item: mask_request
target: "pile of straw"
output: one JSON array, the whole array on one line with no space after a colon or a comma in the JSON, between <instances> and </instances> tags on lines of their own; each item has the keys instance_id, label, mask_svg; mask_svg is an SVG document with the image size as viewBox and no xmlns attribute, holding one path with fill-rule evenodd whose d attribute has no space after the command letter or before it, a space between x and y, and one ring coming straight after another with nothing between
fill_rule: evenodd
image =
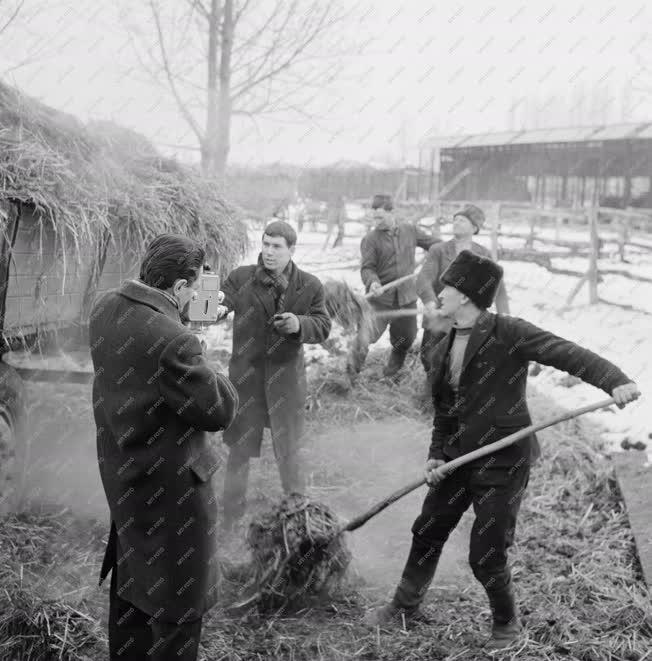
<instances>
[{"instance_id":1,"label":"pile of straw","mask_svg":"<svg viewBox=\"0 0 652 661\"><path fill-rule=\"evenodd\" d=\"M46 661L58 659L73 661L101 658L105 645L105 636L92 612L94 604L80 597L80 580L96 585L97 569L94 560L101 558L96 537L100 533L93 526L64 514L45 514L23 514L0 519L0 602L0 661ZM83 539L89 535L93 538L92 549L83 545Z\"/></svg>"},{"instance_id":2,"label":"pile of straw","mask_svg":"<svg viewBox=\"0 0 652 661\"><path fill-rule=\"evenodd\" d=\"M257 603L259 610L273 609L300 602L303 597L327 592L340 583L351 560L351 554L346 545L343 535L338 535L339 525L336 515L327 507L296 493L285 497L278 506L257 516L250 524L247 540L252 556L250 590L254 592L240 605Z\"/></svg>"},{"instance_id":3,"label":"pile of straw","mask_svg":"<svg viewBox=\"0 0 652 661\"><path fill-rule=\"evenodd\" d=\"M347 332L367 332L374 318L374 311L365 297L354 292L344 280L327 279L323 281L326 308L330 317L344 328Z\"/></svg>"},{"instance_id":4,"label":"pile of straw","mask_svg":"<svg viewBox=\"0 0 652 661\"><path fill-rule=\"evenodd\" d=\"M72 116L55 110L0 82L0 202L19 202L35 207L43 224L53 227L63 251L79 260L109 231L120 251L135 258L141 255L148 241L160 232L173 232L193 237L205 244L210 257L220 256L220 267L224 271L236 265L246 249L246 227L233 208L222 199L215 183L202 176L197 170L160 156L152 144L143 136L108 122L84 125Z\"/></svg>"}]
</instances>

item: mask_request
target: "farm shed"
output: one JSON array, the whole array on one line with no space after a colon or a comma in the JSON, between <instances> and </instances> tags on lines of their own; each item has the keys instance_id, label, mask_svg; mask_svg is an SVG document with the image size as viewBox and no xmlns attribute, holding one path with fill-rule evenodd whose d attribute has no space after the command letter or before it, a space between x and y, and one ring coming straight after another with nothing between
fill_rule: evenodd
<instances>
[{"instance_id":1,"label":"farm shed","mask_svg":"<svg viewBox=\"0 0 652 661\"><path fill-rule=\"evenodd\" d=\"M446 189L442 199L525 201L541 205L582 207L597 202L602 206L625 208L629 206L652 207L652 122L624 124L511 131L493 133L440 137L427 135L420 145L420 162L430 170L429 199L437 198L438 191Z\"/></svg>"},{"instance_id":2,"label":"farm shed","mask_svg":"<svg viewBox=\"0 0 652 661\"><path fill-rule=\"evenodd\" d=\"M150 238L167 231L192 236L205 243L211 260L219 259L223 271L235 265L245 250L246 228L210 181L205 179L196 170L160 156L145 137L107 121L84 125L72 116L53 109L0 82L0 220L2 224L0 320L6 350L16 338L32 335L41 329L82 323L95 293L118 285L121 279L135 274L138 260Z\"/></svg>"}]
</instances>

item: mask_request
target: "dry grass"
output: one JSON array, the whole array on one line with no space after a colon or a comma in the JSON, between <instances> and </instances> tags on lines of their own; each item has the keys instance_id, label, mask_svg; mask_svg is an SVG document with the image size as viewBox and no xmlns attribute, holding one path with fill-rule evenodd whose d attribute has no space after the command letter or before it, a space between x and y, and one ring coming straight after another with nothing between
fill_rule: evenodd
<instances>
[{"instance_id":1,"label":"dry grass","mask_svg":"<svg viewBox=\"0 0 652 661\"><path fill-rule=\"evenodd\" d=\"M641 579L633 540L608 458L603 455L597 430L584 421L570 421L539 433L544 457L533 473L524 503L512 555L515 581L527 632L517 650L498 657L527 660L644 661L652 648L652 605ZM488 635L490 615L481 587L473 581L457 592L437 586L437 579L428 596L425 609L434 624L390 631L368 630L359 621L370 603L360 577L352 574L327 598L309 600L296 610L284 609L272 616L251 608L245 614L231 615L225 609L238 597L241 583L224 579L220 606L205 619L203 647L207 660L285 659L302 660L372 659L388 660L454 659L471 661L488 658L481 648ZM105 615L107 596L92 590L101 556L101 538L106 532L103 523L81 535L70 527L70 519L21 518L22 533L4 525L2 553L11 569L1 575L5 596L14 594L21 565L36 577L49 567L47 585L57 584L59 601L99 622ZM310 415L310 437L317 443L326 443L329 428L350 428L354 421L402 416L427 420L418 407L422 379L416 354L410 357L403 382L394 387L378 378L384 357L372 355L357 387L345 397L325 390L319 377L312 382L314 408ZM276 507L280 495L275 467L262 461L250 504L257 512ZM76 655L69 659L103 658L94 652L104 644L103 631L76 619ZM315 486L324 494L350 480L340 458L313 475ZM556 411L556 405L534 393L530 400L535 419L544 419ZM58 653L67 619L70 634L70 611L61 610L50 645ZM32 612L37 612L43 592L23 580L23 589L30 593ZM80 578L93 598L83 602L63 595L80 587ZM227 560L242 560L242 547L226 552ZM59 568L80 565L76 580ZM16 644L16 635L0 641L0 645ZM94 644L82 643L91 630Z\"/></svg>"},{"instance_id":2,"label":"dry grass","mask_svg":"<svg viewBox=\"0 0 652 661\"><path fill-rule=\"evenodd\" d=\"M193 237L206 244L211 260L219 253L223 269L230 269L238 263L246 248L246 228L233 207L224 201L214 181L207 180L196 170L160 156L150 142L143 136L106 121L86 126L70 115L54 110L0 82L0 201L19 201L36 207L43 223L51 226L57 235L61 249L77 260L100 240L105 230L110 231L122 255L138 257L150 239L161 232L174 232Z\"/></svg>"},{"instance_id":3,"label":"dry grass","mask_svg":"<svg viewBox=\"0 0 652 661\"><path fill-rule=\"evenodd\" d=\"M279 505L254 517L247 532L247 544L251 554L251 563L238 566L234 582L244 578L240 591L242 596L230 611L254 607L261 613L271 614L275 611L293 609L314 595L330 594L341 582L352 559L343 535L338 534L340 523L336 514L328 507L301 494L293 493L283 498Z\"/></svg>"},{"instance_id":4,"label":"dry grass","mask_svg":"<svg viewBox=\"0 0 652 661\"><path fill-rule=\"evenodd\" d=\"M48 661L53 658L69 661L83 661L101 658L106 646L105 634L95 616L98 610L97 595L83 584L96 575L102 532L101 526L63 511L41 511L9 517L0 522L0 554L3 559L0 569L0 660L5 661Z\"/></svg>"}]
</instances>

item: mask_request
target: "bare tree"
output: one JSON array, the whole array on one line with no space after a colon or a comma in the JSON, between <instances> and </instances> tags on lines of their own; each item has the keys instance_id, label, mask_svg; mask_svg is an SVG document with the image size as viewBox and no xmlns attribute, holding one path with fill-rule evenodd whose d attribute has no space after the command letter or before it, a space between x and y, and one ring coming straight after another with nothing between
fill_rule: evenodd
<instances>
[{"instance_id":1,"label":"bare tree","mask_svg":"<svg viewBox=\"0 0 652 661\"><path fill-rule=\"evenodd\" d=\"M342 27L351 16L335 2L315 0L178 0L174 3L148 0L149 19L154 29L154 43L148 38L148 34L134 24L130 5L127 21L133 44L141 62L153 79L169 91L179 112L198 143L203 171L223 177L229 153L232 117L242 115L254 121L259 116L279 116L308 119L313 117L310 108L316 93L337 78L341 70L342 58L354 52L340 37Z\"/></svg>"},{"instance_id":2,"label":"bare tree","mask_svg":"<svg viewBox=\"0 0 652 661\"><path fill-rule=\"evenodd\" d=\"M8 2L3 0L0 0L0 36L14 23L24 6L26 0L17 0Z\"/></svg>"}]
</instances>

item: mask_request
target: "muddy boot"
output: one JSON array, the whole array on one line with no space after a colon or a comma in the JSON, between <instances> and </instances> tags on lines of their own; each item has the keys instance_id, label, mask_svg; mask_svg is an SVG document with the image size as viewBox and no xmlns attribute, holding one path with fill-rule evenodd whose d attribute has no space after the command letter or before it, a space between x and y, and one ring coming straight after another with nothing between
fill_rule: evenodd
<instances>
[{"instance_id":1,"label":"muddy boot","mask_svg":"<svg viewBox=\"0 0 652 661\"><path fill-rule=\"evenodd\" d=\"M409 609L401 608L393 601L375 609L369 611L362 617L362 622L365 626L373 628L377 627L384 628L390 628L395 626L406 627L410 625L423 624L427 624L431 623L431 619L418 608Z\"/></svg>"},{"instance_id":2,"label":"muddy boot","mask_svg":"<svg viewBox=\"0 0 652 661\"><path fill-rule=\"evenodd\" d=\"M521 634L522 628L519 619L512 583L511 582L503 588L498 590L487 590L487 592L493 616L492 635L486 646L488 650L499 650L507 648L516 642Z\"/></svg>"},{"instance_id":3,"label":"muddy boot","mask_svg":"<svg viewBox=\"0 0 652 661\"><path fill-rule=\"evenodd\" d=\"M383 376L389 378L395 377L402 367L405 361L407 355L407 351L403 351L392 348L389 360L383 371Z\"/></svg>"}]
</instances>

